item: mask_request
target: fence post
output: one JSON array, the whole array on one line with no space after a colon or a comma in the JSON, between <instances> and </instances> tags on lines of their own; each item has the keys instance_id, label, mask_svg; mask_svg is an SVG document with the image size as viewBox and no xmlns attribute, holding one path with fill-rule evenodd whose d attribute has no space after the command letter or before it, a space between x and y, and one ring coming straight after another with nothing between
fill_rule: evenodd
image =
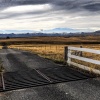
<instances>
[{"instance_id":1,"label":"fence post","mask_svg":"<svg viewBox=\"0 0 100 100\"><path fill-rule=\"evenodd\" d=\"M81 58L83 55L81 50L80 53ZM79 47L82 48L82 46Z\"/></svg>"},{"instance_id":2,"label":"fence post","mask_svg":"<svg viewBox=\"0 0 100 100\"><path fill-rule=\"evenodd\" d=\"M68 54L71 54L71 50L68 50L68 47L65 47L64 52L64 59L66 63L70 66L71 58L68 57Z\"/></svg>"},{"instance_id":3,"label":"fence post","mask_svg":"<svg viewBox=\"0 0 100 100\"><path fill-rule=\"evenodd\" d=\"M2 82L3 90L5 90L5 84L4 79L3 72L1 72L1 76Z\"/></svg>"},{"instance_id":4,"label":"fence post","mask_svg":"<svg viewBox=\"0 0 100 100\"><path fill-rule=\"evenodd\" d=\"M67 45L64 49L64 61L66 62L68 59L68 49Z\"/></svg>"},{"instance_id":5,"label":"fence post","mask_svg":"<svg viewBox=\"0 0 100 100\"><path fill-rule=\"evenodd\" d=\"M70 67L71 60L72 59L68 56L67 62ZM71 51L72 50L68 49L68 55L71 55Z\"/></svg>"},{"instance_id":6,"label":"fence post","mask_svg":"<svg viewBox=\"0 0 100 100\"><path fill-rule=\"evenodd\" d=\"M2 65L0 67L0 74L2 86L3 90L5 90L5 86L4 77L4 69Z\"/></svg>"}]
</instances>

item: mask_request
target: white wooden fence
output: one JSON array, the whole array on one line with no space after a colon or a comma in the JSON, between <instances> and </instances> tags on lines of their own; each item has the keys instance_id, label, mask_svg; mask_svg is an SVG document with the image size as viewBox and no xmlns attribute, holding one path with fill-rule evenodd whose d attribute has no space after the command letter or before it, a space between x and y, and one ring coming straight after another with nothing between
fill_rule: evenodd
<instances>
[{"instance_id":1,"label":"white wooden fence","mask_svg":"<svg viewBox=\"0 0 100 100\"><path fill-rule=\"evenodd\" d=\"M95 50L86 48L82 48L81 46L81 48L77 47L72 47L68 46L70 47L65 47L65 60L66 60L68 65L73 65L85 70L87 70L97 74L100 74L100 70L95 69L90 67L91 66L86 66L76 63L72 61L71 62L71 58L83 61L94 64L98 65L100 68L100 61L99 60L95 60L83 57L82 56L82 52L87 52L97 54L99 55L100 54L100 50ZM73 54L72 55L72 51L78 51L79 52L81 56L77 55L77 56Z\"/></svg>"}]
</instances>

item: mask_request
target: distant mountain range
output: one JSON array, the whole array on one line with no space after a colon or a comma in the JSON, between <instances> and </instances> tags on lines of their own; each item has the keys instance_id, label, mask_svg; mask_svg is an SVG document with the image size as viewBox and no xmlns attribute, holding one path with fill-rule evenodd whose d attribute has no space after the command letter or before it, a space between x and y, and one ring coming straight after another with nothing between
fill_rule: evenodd
<instances>
[{"instance_id":1,"label":"distant mountain range","mask_svg":"<svg viewBox=\"0 0 100 100\"><path fill-rule=\"evenodd\" d=\"M50 30L45 30L42 32L49 33L64 33L65 32L70 33L70 32L74 33L79 31L79 30L68 28L55 28Z\"/></svg>"},{"instance_id":2,"label":"distant mountain range","mask_svg":"<svg viewBox=\"0 0 100 100\"><path fill-rule=\"evenodd\" d=\"M0 30L0 38L15 37L24 37L39 36L63 36L67 37L76 36L80 36L95 35L99 35L100 37L100 29L99 31L91 32L87 32L87 30L83 30L83 33L82 30L73 29L69 28L55 28L53 29L47 30L43 30L41 29L40 31L30 30ZM88 31L90 31L89 29Z\"/></svg>"},{"instance_id":3,"label":"distant mountain range","mask_svg":"<svg viewBox=\"0 0 100 100\"><path fill-rule=\"evenodd\" d=\"M8 33L40 33L38 32L47 33L65 33L63 32L68 33L72 32L70 33L82 32L89 32L93 30L81 30L69 28L55 28L53 29L47 30L43 30L41 29L40 31L30 30L0 30L0 33L5 33L3 34Z\"/></svg>"}]
</instances>

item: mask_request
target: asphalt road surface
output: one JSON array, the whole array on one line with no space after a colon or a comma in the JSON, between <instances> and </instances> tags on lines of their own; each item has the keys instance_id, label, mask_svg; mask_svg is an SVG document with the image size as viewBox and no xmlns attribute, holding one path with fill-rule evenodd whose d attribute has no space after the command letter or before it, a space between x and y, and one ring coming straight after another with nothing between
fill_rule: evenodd
<instances>
[{"instance_id":1,"label":"asphalt road surface","mask_svg":"<svg viewBox=\"0 0 100 100\"><path fill-rule=\"evenodd\" d=\"M0 87L0 100L100 100L100 79L99 77L95 78L91 75L85 74L82 73L72 69L67 66L63 66L56 64L55 63L51 61L38 56L35 54L33 54L23 51L11 49L3 49L1 50L0 51L0 57L3 62L3 64L5 69L4 78L5 82L5 86L6 88L4 92L2 89L2 87Z\"/></svg>"}]
</instances>

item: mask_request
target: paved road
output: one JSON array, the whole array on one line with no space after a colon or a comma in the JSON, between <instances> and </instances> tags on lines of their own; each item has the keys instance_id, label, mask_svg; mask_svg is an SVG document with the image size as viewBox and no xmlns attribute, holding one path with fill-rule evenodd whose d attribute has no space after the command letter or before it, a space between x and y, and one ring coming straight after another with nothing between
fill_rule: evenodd
<instances>
[{"instance_id":1,"label":"paved road","mask_svg":"<svg viewBox=\"0 0 100 100\"><path fill-rule=\"evenodd\" d=\"M4 75L6 88L6 92L1 92L0 95L0 100L100 100L100 78L90 78L93 77L93 76L86 74L85 75L81 73L66 67L58 65L51 61L40 57L34 54L29 53L11 49L2 49L4 50L0 50L0 58L2 59L4 67L5 67L5 73ZM0 88L0 91L2 91L2 88Z\"/></svg>"}]
</instances>

